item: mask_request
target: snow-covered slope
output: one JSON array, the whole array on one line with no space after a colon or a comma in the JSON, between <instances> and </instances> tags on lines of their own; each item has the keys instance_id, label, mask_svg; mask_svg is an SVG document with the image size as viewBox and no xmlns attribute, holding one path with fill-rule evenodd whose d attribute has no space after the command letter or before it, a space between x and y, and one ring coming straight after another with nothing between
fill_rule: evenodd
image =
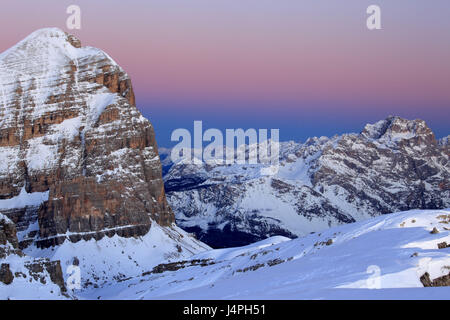
<instances>
[{"instance_id":1,"label":"snow-covered slope","mask_svg":"<svg viewBox=\"0 0 450 320\"><path fill-rule=\"evenodd\" d=\"M450 287L440 288L424 288L427 280L450 285L450 242L450 210L413 210L378 217L365 221L332 228L321 233L291 240L280 236L274 237L243 247L207 251L177 264L163 264L138 277L97 289L86 290L78 293L79 298L124 299L345 299L450 299Z\"/></svg>"},{"instance_id":2,"label":"snow-covered slope","mask_svg":"<svg viewBox=\"0 0 450 320\"><path fill-rule=\"evenodd\" d=\"M157 224L153 223L149 232L144 236L133 238L125 238L115 235L111 238L105 237L100 240L82 240L76 243L66 242L56 247L41 249L31 246L23 251L29 256L39 258L47 258L53 261L61 261L61 265L64 271L70 266L75 265L80 266L81 276L81 286L86 287L92 286L100 287L106 284L137 276L163 262L169 262L188 259L197 254L210 248L174 225L169 227L162 227ZM66 280L70 272L63 272Z\"/></svg>"},{"instance_id":3,"label":"snow-covered slope","mask_svg":"<svg viewBox=\"0 0 450 320\"><path fill-rule=\"evenodd\" d=\"M170 164L170 150L162 150L161 155L165 173L164 178L169 203L174 211L178 225L190 232L195 232L199 239L215 247L225 247L247 244L274 235L281 235L289 237L301 236L345 223L363 220L378 215L413 209L442 209L450 206L450 150L448 144L436 140L433 133L422 120L408 120L397 117L391 117L373 124L366 125L360 134L347 134L332 137L310 138L305 143L287 142L280 143L280 167L273 175L266 175L263 164L251 165L197 165L180 162Z\"/></svg>"}]
</instances>

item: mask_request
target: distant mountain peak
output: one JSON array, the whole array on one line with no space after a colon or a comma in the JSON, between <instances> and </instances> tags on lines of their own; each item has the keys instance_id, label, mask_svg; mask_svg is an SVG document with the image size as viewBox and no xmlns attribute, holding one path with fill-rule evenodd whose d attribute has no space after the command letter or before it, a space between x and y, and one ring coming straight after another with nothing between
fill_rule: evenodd
<instances>
[{"instance_id":1,"label":"distant mountain peak","mask_svg":"<svg viewBox=\"0 0 450 320\"><path fill-rule=\"evenodd\" d=\"M420 119L412 120L405 119L398 116L390 116L373 124L367 124L361 133L361 136L371 140L377 140L380 142L395 143L407 139L417 138L418 137L425 138L428 142L435 141L434 134L424 121Z\"/></svg>"}]
</instances>

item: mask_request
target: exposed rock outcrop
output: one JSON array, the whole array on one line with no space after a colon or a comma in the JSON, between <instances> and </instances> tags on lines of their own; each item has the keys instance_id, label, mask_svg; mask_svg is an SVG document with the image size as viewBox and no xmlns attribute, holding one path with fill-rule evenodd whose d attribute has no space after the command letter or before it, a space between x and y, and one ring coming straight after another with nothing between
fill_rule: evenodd
<instances>
[{"instance_id":1,"label":"exposed rock outcrop","mask_svg":"<svg viewBox=\"0 0 450 320\"><path fill-rule=\"evenodd\" d=\"M25 255L19 248L19 244L15 225L11 220L0 213L0 256L1 262L6 262L0 264L0 282L6 285L12 284L15 280L15 278L20 278L25 279L29 277L33 280L45 285L49 280L60 287L60 293L64 295L67 290L65 286L64 278L60 263L60 261L51 261L48 259L34 259ZM14 266L7 262L13 257ZM22 264L17 262L22 260Z\"/></svg>"},{"instance_id":2,"label":"exposed rock outcrop","mask_svg":"<svg viewBox=\"0 0 450 320\"><path fill-rule=\"evenodd\" d=\"M47 259L37 259L29 263L26 263L25 266L28 270L29 274L35 281L39 281L43 284L46 284L46 276L48 275L53 283L59 286L60 289L63 293L67 291L65 284L60 262L61 261L51 261Z\"/></svg>"},{"instance_id":3,"label":"exposed rock outcrop","mask_svg":"<svg viewBox=\"0 0 450 320\"><path fill-rule=\"evenodd\" d=\"M8 255L15 254L20 255L22 254L18 248L18 242L16 228L14 223L8 218L0 213L0 259L5 259Z\"/></svg>"},{"instance_id":4,"label":"exposed rock outcrop","mask_svg":"<svg viewBox=\"0 0 450 320\"><path fill-rule=\"evenodd\" d=\"M420 280L424 287L435 287L450 286L450 273L447 275L442 276L432 280L428 272L427 272L421 276Z\"/></svg>"},{"instance_id":5,"label":"exposed rock outcrop","mask_svg":"<svg viewBox=\"0 0 450 320\"><path fill-rule=\"evenodd\" d=\"M12 283L14 279L14 277L10 269L10 268L9 264L4 263L0 265L0 282L4 283L4 284L8 285Z\"/></svg>"}]
</instances>

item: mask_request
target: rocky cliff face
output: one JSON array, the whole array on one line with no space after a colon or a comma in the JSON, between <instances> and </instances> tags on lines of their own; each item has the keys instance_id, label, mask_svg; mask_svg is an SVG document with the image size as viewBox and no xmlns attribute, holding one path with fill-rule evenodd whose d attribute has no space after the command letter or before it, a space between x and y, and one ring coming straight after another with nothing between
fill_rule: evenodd
<instances>
[{"instance_id":1,"label":"rocky cliff face","mask_svg":"<svg viewBox=\"0 0 450 320\"><path fill-rule=\"evenodd\" d=\"M438 141L423 120L408 120L397 117L390 117L374 124L367 125L360 134L346 134L329 138L324 137L308 139L305 143L286 142L280 144L280 170L271 176L261 174L262 165L240 165L224 166L171 164L168 157L162 154L167 172L164 177L169 201L176 215L177 223L185 229L196 233L199 238L212 246L219 247L242 245L274 235L294 237L322 230L335 225L352 222L383 214L412 209L440 209L450 207L450 149L446 138Z\"/></svg>"},{"instance_id":2,"label":"rocky cliff face","mask_svg":"<svg viewBox=\"0 0 450 320\"><path fill-rule=\"evenodd\" d=\"M131 81L125 72L107 54L95 48L83 47L78 39L57 29L43 29L35 32L12 48L0 55L0 152L2 160L0 164L0 199L11 199L47 192L47 199L33 211L28 213L29 219L23 219L26 210L9 210L9 216L17 221L22 221L26 230L37 219L39 228L34 241L42 248L62 243L67 239L74 241L93 238L98 239L116 234L126 237L143 235L148 232L152 221L166 227L175 220L166 201L158 153L152 124L137 111Z\"/></svg>"}]
</instances>

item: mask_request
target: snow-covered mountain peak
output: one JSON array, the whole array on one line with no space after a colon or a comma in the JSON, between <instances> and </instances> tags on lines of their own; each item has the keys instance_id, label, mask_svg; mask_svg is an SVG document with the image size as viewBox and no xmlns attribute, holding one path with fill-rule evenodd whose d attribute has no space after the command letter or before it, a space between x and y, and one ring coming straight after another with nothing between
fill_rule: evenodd
<instances>
[{"instance_id":1,"label":"snow-covered mountain peak","mask_svg":"<svg viewBox=\"0 0 450 320\"><path fill-rule=\"evenodd\" d=\"M113 61L109 56L99 49L90 47L81 47L81 41L73 35L67 33L57 28L43 28L32 33L24 39L0 55L0 59L4 62L19 62L25 59L42 58L47 58L46 61L40 61L46 63L59 64L64 61L64 57L71 60L90 55L102 55Z\"/></svg>"},{"instance_id":2,"label":"snow-covered mountain peak","mask_svg":"<svg viewBox=\"0 0 450 320\"><path fill-rule=\"evenodd\" d=\"M361 136L376 142L389 144L396 143L403 140L407 140L419 137L428 141L434 140L434 134L424 121L419 119L413 120L409 120L396 116L388 116L390 117L372 124L367 124L361 133Z\"/></svg>"},{"instance_id":3,"label":"snow-covered mountain peak","mask_svg":"<svg viewBox=\"0 0 450 320\"><path fill-rule=\"evenodd\" d=\"M11 50L17 47L30 46L38 46L42 44L55 44L57 43L62 44L65 42L70 42L68 38L77 39L73 35L71 36L67 33L58 28L54 27L45 28L39 29L33 32L24 39L10 49Z\"/></svg>"},{"instance_id":4,"label":"snow-covered mountain peak","mask_svg":"<svg viewBox=\"0 0 450 320\"><path fill-rule=\"evenodd\" d=\"M80 42L76 37L56 28L44 28L34 32L11 48L0 54L0 122L5 127L12 125L15 121L14 108L19 109L31 118L30 120L38 119L44 115L57 110L63 100L71 100L77 104L77 113L82 109L86 100L86 93L90 94L95 103L98 99L92 96L96 90L104 99L105 93L118 93L123 97L128 99L131 104L135 105L134 94L131 87L131 80L121 67L108 55L100 49L89 47L82 47ZM85 108L87 112L97 114L99 108ZM65 111L71 106L65 104ZM16 102L22 100L23 104Z\"/></svg>"},{"instance_id":5,"label":"snow-covered mountain peak","mask_svg":"<svg viewBox=\"0 0 450 320\"><path fill-rule=\"evenodd\" d=\"M48 193L45 201L49 205L41 207L39 235L34 235L47 246L58 244L56 239L61 235L61 241L65 241L67 231L80 235L100 233L102 237L111 230L127 236L143 235L147 233L153 220L167 227L173 222L173 216L165 200L160 166L152 124L137 110L131 81L127 74L102 50L90 47L83 47L77 38L56 28L44 28L36 31L5 52L0 57L0 171L0 196L10 205L16 197ZM55 210L62 215L63 224L53 219ZM68 204L66 199L72 199L78 204ZM86 223L75 223L77 219L85 220ZM93 213L98 221L90 218Z\"/></svg>"},{"instance_id":6,"label":"snow-covered mountain peak","mask_svg":"<svg viewBox=\"0 0 450 320\"><path fill-rule=\"evenodd\" d=\"M60 70L69 65L73 66L73 69L77 68L79 64L85 64L86 61L106 60L109 65L113 66L122 72L124 72L111 57L101 50L93 47L82 47L80 41L76 37L65 32L57 28L46 28L37 30L9 49L0 54L0 76L15 82L23 82L39 74L39 78L54 79L60 75L66 70Z\"/></svg>"}]
</instances>

